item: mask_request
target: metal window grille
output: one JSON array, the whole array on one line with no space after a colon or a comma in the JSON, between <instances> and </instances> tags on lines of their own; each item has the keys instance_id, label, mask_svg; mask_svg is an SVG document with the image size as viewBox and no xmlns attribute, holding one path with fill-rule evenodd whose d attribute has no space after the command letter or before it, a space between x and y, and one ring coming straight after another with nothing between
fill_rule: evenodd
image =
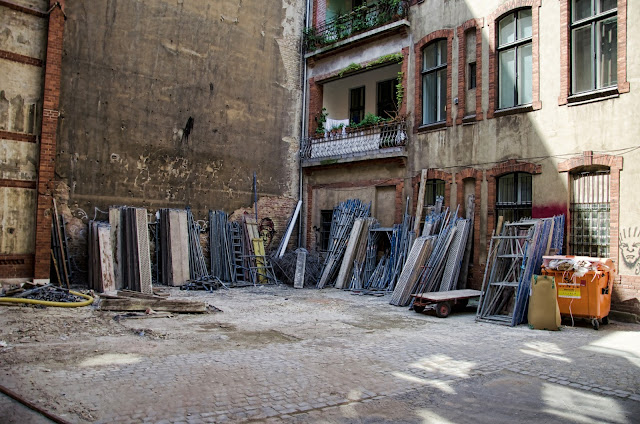
<instances>
[{"instance_id":1,"label":"metal window grille","mask_svg":"<svg viewBox=\"0 0 640 424\"><path fill-rule=\"evenodd\" d=\"M571 254L576 255L596 257L609 257L610 247L610 178L609 171L593 172L571 174L571 194L570 213L571 217L570 242Z\"/></svg>"},{"instance_id":2,"label":"metal window grille","mask_svg":"<svg viewBox=\"0 0 640 424\"><path fill-rule=\"evenodd\" d=\"M532 212L532 175L527 173L522 173L518 172L505 175L498 178L497 185L496 214L503 217L505 222L515 222L525 218L531 218Z\"/></svg>"}]
</instances>

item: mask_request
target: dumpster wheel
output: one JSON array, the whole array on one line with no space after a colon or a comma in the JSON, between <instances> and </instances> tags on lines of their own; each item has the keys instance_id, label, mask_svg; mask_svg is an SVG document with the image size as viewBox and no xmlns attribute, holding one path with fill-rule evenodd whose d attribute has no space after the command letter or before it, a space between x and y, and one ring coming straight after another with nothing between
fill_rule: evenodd
<instances>
[{"instance_id":1,"label":"dumpster wheel","mask_svg":"<svg viewBox=\"0 0 640 424\"><path fill-rule=\"evenodd\" d=\"M602 323L603 325L607 325L609 324L609 320L608 316L606 316L602 318Z\"/></svg>"},{"instance_id":2,"label":"dumpster wheel","mask_svg":"<svg viewBox=\"0 0 640 424\"><path fill-rule=\"evenodd\" d=\"M592 325L594 329L594 330L598 330L599 328L599 323L598 319L594 318L593 320L592 318Z\"/></svg>"}]
</instances>

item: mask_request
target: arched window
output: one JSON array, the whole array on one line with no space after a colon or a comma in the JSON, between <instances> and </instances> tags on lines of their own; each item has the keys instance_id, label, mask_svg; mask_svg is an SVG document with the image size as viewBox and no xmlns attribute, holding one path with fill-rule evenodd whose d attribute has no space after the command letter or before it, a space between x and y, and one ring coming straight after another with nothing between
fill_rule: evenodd
<instances>
[{"instance_id":1,"label":"arched window","mask_svg":"<svg viewBox=\"0 0 640 424\"><path fill-rule=\"evenodd\" d=\"M532 103L533 91L532 78L533 74L532 35L532 9L528 8L515 11L505 16L497 24L498 34L497 53L498 71L498 109L502 109L517 106L526 105Z\"/></svg>"},{"instance_id":2,"label":"arched window","mask_svg":"<svg viewBox=\"0 0 640 424\"><path fill-rule=\"evenodd\" d=\"M440 179L430 179L426 181L425 193L425 197L424 206L432 206L436 204L436 198L439 196L444 197L445 191L445 181ZM444 199L443 200L443 206L445 203Z\"/></svg>"},{"instance_id":3,"label":"arched window","mask_svg":"<svg viewBox=\"0 0 640 424\"><path fill-rule=\"evenodd\" d=\"M423 125L446 121L447 81L447 39L439 39L428 44L422 51L422 113Z\"/></svg>"},{"instance_id":4,"label":"arched window","mask_svg":"<svg viewBox=\"0 0 640 424\"><path fill-rule=\"evenodd\" d=\"M524 172L516 172L501 176L497 180L496 215L503 217L505 222L514 222L524 218L530 218L532 214L532 175Z\"/></svg>"}]
</instances>

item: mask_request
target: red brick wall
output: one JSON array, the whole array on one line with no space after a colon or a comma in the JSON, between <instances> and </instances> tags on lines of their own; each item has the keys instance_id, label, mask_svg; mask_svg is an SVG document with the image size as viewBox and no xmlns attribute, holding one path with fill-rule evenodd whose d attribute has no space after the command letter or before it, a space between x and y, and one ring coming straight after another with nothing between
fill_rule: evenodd
<instances>
[{"instance_id":1,"label":"red brick wall","mask_svg":"<svg viewBox=\"0 0 640 424\"><path fill-rule=\"evenodd\" d=\"M497 65L497 39L496 26L498 21L507 13L519 8L532 7L532 65L533 69L532 74L532 104L533 110L537 110L541 108L540 95L539 50L539 9L541 5L541 0L511 0L498 8L488 17L486 23L489 29L489 102L487 114L487 118L493 118L497 105L498 76Z\"/></svg>"},{"instance_id":2,"label":"red brick wall","mask_svg":"<svg viewBox=\"0 0 640 424\"><path fill-rule=\"evenodd\" d=\"M558 105L566 105L571 92L570 65L570 6L571 0L560 0L560 7L560 95L558 99ZM618 50L617 55L617 69L618 91L620 94L629 92L631 86L627 80L627 49L626 45L627 31L627 0L618 0L617 7L617 32L618 36L617 45Z\"/></svg>"},{"instance_id":3,"label":"red brick wall","mask_svg":"<svg viewBox=\"0 0 640 424\"><path fill-rule=\"evenodd\" d=\"M48 279L50 272L50 261L52 202L51 192L54 175L56 147L56 134L59 115L59 106L62 48L64 25L64 16L62 11L65 1L60 0L60 7L53 7L49 17L45 71L42 128L40 144L40 157L38 167L38 175L36 221L36 228L34 278L39 279ZM50 0L50 7L55 5L58 1Z\"/></svg>"},{"instance_id":4,"label":"red brick wall","mask_svg":"<svg viewBox=\"0 0 640 424\"><path fill-rule=\"evenodd\" d=\"M308 135L312 137L318 127L316 119L320 114L323 106L323 85L316 83L316 78L309 78L309 100L308 119L309 117L308 126Z\"/></svg>"},{"instance_id":5,"label":"red brick wall","mask_svg":"<svg viewBox=\"0 0 640 424\"><path fill-rule=\"evenodd\" d=\"M287 197L261 196L258 200L258 225L263 218L270 218L274 224L274 228L276 232L270 245L266 250L269 251L276 249L278 246L287 229L287 224L294 211L297 200ZM239 221L245 213L252 217L255 217L255 209L253 204L252 206L234 211L229 217L230 221ZM297 245L298 224L297 222L288 244L289 247ZM298 219L303 218L299 215Z\"/></svg>"},{"instance_id":6,"label":"red brick wall","mask_svg":"<svg viewBox=\"0 0 640 424\"><path fill-rule=\"evenodd\" d=\"M431 42L440 39L447 39L447 89L446 112L446 126L453 126L453 121L451 112L452 104L452 77L453 57L452 53L454 29L442 29L430 33L414 44L415 60L415 66L414 91L415 95L414 102L414 111L415 117L414 128L414 132L418 132L423 121L422 110L422 89L421 85L422 79L421 75L422 67L422 49Z\"/></svg>"},{"instance_id":7,"label":"red brick wall","mask_svg":"<svg viewBox=\"0 0 640 424\"><path fill-rule=\"evenodd\" d=\"M467 21L457 28L458 46L459 51L458 56L458 101L456 123L458 125L462 124L465 113L466 96L465 93L467 84L466 83L467 64L466 61L466 40L465 36L468 31L474 31L476 39L476 103L475 120L479 121L483 119L482 102L482 28L484 25L484 19L472 19Z\"/></svg>"},{"instance_id":8,"label":"red brick wall","mask_svg":"<svg viewBox=\"0 0 640 424\"><path fill-rule=\"evenodd\" d=\"M326 18L327 2L329 0L313 0L313 26L317 28L319 26L325 23Z\"/></svg>"}]
</instances>

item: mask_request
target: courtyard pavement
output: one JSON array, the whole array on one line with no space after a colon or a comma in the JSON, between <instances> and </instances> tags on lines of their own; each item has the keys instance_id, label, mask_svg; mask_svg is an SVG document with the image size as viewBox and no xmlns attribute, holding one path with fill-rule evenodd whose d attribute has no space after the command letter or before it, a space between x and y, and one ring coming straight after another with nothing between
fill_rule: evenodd
<instances>
[{"instance_id":1,"label":"courtyard pavement","mask_svg":"<svg viewBox=\"0 0 640 424\"><path fill-rule=\"evenodd\" d=\"M335 290L294 289L281 286L237 289L212 293L171 291L172 295L207 301L224 312L205 315L181 315L170 318L114 321L115 313L86 308L79 310L0 308L0 337L8 346L0 349L0 383L71 422L128 423L288 422L371 423L513 423L517 422L568 423L640 423L640 325L614 322L595 332L587 321L555 332L530 330L526 325L514 328L475 322L472 308L443 319L388 305L389 296L379 298ZM6 422L48 422L0 394L0 416Z\"/></svg>"}]
</instances>

